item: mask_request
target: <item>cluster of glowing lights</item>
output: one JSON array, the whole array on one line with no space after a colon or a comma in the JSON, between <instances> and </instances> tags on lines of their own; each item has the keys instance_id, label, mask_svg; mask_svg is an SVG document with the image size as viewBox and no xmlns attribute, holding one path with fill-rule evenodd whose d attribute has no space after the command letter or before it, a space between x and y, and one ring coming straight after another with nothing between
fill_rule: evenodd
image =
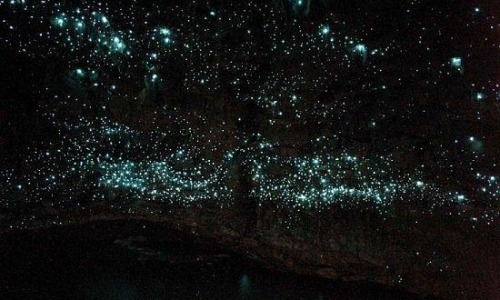
<instances>
[{"instance_id":1,"label":"cluster of glowing lights","mask_svg":"<svg viewBox=\"0 0 500 300\"><path fill-rule=\"evenodd\" d=\"M420 172L402 175L391 169L393 162L390 158L379 157L377 161L363 160L346 153L341 153L337 156L327 155L323 157L298 157L285 159L281 157L269 155L254 159L254 179L258 184L253 191L253 195L262 201L278 199L283 203L299 209L312 207L319 209L335 203L347 207L356 206L361 202L372 203L382 211L398 200L409 198L416 202L422 201L426 196L433 195L435 201L444 203L454 197L452 193L447 193L432 185L417 179L422 176Z\"/></svg>"},{"instance_id":2,"label":"cluster of glowing lights","mask_svg":"<svg viewBox=\"0 0 500 300\"><path fill-rule=\"evenodd\" d=\"M52 49L63 49L73 90L64 93L53 91L53 102L43 111L61 133L61 142L46 145L24 161L31 174L23 179L10 170L2 171L6 191L14 190L26 201L37 201L41 198L64 194L65 204L78 203L83 191L89 191L93 201L109 198L109 191L142 201L190 204L211 200L226 202L234 200L238 177L235 153L244 153L242 161L252 167L252 195L261 201L273 201L299 209L310 208L320 209L331 204L352 205L372 202L382 213L395 202L433 200L432 207L453 203L467 203L473 196L457 187L446 189L426 178L425 166L403 171L396 169L397 162L390 156L371 153L363 145L340 151L347 136L356 139L359 132L378 132L394 114L412 115L415 101L408 101L404 110L396 112L383 96L402 87L401 75L387 70L384 59L400 55L414 55L397 40L374 42L367 29L350 30L332 14L317 20L292 20L281 10L251 1L246 4L253 13L261 14L266 22L258 29L251 26L253 14L230 3L226 9L208 8L202 17L194 19L189 8L171 7L154 14L135 4L123 11L110 8L110 4L88 2L76 9L59 1L42 1L29 6L28 12L17 9L18 4L27 5L26 1L11 1L14 14L32 13L32 23L18 25L13 17L2 24L11 29L13 35L5 38L5 43L32 57L60 53ZM235 113L233 103L256 103L261 119L255 131L258 141L252 144L246 135L238 131L238 122L220 111ZM443 60L409 72L416 78L422 73L446 75L450 68L464 75L463 58L450 55ZM457 143L474 158L459 167L476 173L475 162L483 158L484 143L483 136L457 137ZM176 108L174 101L152 106L151 95L162 93L162 98L171 99L180 90L187 92L182 101L202 102L199 91L211 95L202 109ZM487 200L499 199L498 174L485 175L477 175L478 191ZM43 28L36 39L24 40L20 26L49 23L51 28ZM352 115L371 100L380 110L354 121ZM495 90L476 88L472 94L473 102L486 103ZM309 0L293 0L295 13L307 14L310 4ZM304 145L314 149L306 153L282 154L285 148L299 148ZM143 107L154 107L146 120L129 115L140 114ZM215 110L226 94L231 98L216 115L204 110ZM128 123L149 124L149 130L132 129ZM90 90L101 98L90 99L80 95ZM239 33L238 42L228 43L235 31ZM293 131L297 128L313 128L306 134ZM183 79L176 85L170 85L176 75ZM125 109L134 105L140 107L131 113ZM264 56L269 58L269 68L261 61ZM359 94L372 95L368 101ZM418 146L407 146L409 150L416 151ZM127 116L130 120L119 120L118 116ZM488 214L489 223L495 214ZM429 90L435 83L428 81ZM1 205L11 205L7 199ZM183 70L172 69L181 65Z\"/></svg>"}]
</instances>

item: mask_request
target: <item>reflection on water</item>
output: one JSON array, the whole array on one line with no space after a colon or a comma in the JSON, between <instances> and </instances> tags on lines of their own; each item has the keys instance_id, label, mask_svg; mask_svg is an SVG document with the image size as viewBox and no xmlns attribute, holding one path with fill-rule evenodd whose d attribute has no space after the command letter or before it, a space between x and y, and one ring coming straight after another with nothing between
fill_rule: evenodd
<instances>
[{"instance_id":1,"label":"reflection on water","mask_svg":"<svg viewBox=\"0 0 500 300\"><path fill-rule=\"evenodd\" d=\"M114 277L106 277L100 278L94 282L89 283L88 285L80 288L84 293L85 298L92 299L97 299L101 298L106 299L116 299L129 300L138 299L137 288L134 283L129 280L122 278L121 279L119 275Z\"/></svg>"},{"instance_id":2,"label":"reflection on water","mask_svg":"<svg viewBox=\"0 0 500 300\"><path fill-rule=\"evenodd\" d=\"M250 278L246 275L242 275L240 281L240 298L245 299L246 299L250 298L251 292L251 283Z\"/></svg>"},{"instance_id":3,"label":"reflection on water","mask_svg":"<svg viewBox=\"0 0 500 300\"><path fill-rule=\"evenodd\" d=\"M422 299L413 295L373 284L361 283L341 283L274 272L259 267L251 261L220 253L207 246L199 247L184 245L182 240L159 241L150 237L126 238L94 237L81 230L77 232L73 229L60 229L59 232L20 233L5 237L0 235L0 263L4 276L0 275L0 299L121 299L126 300L149 299L290 299ZM93 234L100 229L93 228L89 231Z\"/></svg>"}]
</instances>

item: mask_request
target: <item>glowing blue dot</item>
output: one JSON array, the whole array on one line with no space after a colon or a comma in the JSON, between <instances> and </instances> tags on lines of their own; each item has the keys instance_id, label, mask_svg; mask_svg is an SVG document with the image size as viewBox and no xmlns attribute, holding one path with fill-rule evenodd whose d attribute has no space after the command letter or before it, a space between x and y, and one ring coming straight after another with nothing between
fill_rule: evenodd
<instances>
[{"instance_id":1,"label":"glowing blue dot","mask_svg":"<svg viewBox=\"0 0 500 300\"><path fill-rule=\"evenodd\" d=\"M161 34L164 35L170 35L171 33L172 32L168 29L164 28L163 27L160 31Z\"/></svg>"},{"instance_id":2,"label":"glowing blue dot","mask_svg":"<svg viewBox=\"0 0 500 300\"><path fill-rule=\"evenodd\" d=\"M461 70L463 64L462 59L463 58L457 57L453 57L452 59L451 57L450 63L452 67L458 70Z\"/></svg>"},{"instance_id":3,"label":"glowing blue dot","mask_svg":"<svg viewBox=\"0 0 500 300\"><path fill-rule=\"evenodd\" d=\"M330 31L330 27L327 25L323 25L320 30L320 34L325 35L327 35Z\"/></svg>"},{"instance_id":4,"label":"glowing blue dot","mask_svg":"<svg viewBox=\"0 0 500 300\"><path fill-rule=\"evenodd\" d=\"M365 45L361 44L359 44L355 46L355 50L358 52L362 53L366 53L367 49Z\"/></svg>"}]
</instances>

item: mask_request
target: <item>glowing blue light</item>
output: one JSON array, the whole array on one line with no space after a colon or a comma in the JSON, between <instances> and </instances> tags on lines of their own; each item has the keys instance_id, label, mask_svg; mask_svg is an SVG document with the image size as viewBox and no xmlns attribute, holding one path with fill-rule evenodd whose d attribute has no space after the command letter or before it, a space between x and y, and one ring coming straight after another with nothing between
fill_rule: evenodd
<instances>
[{"instance_id":1,"label":"glowing blue light","mask_svg":"<svg viewBox=\"0 0 500 300\"><path fill-rule=\"evenodd\" d=\"M355 46L355 50L362 53L365 53L367 50L366 46L362 44L359 44Z\"/></svg>"},{"instance_id":2,"label":"glowing blue light","mask_svg":"<svg viewBox=\"0 0 500 300\"><path fill-rule=\"evenodd\" d=\"M11 0L10 3L11 5L22 4L26 4L26 0Z\"/></svg>"},{"instance_id":3,"label":"glowing blue light","mask_svg":"<svg viewBox=\"0 0 500 300\"><path fill-rule=\"evenodd\" d=\"M126 47L125 43L123 41L120 37L115 36L112 40L112 50L119 52L122 52Z\"/></svg>"},{"instance_id":4,"label":"glowing blue light","mask_svg":"<svg viewBox=\"0 0 500 300\"><path fill-rule=\"evenodd\" d=\"M452 59L451 57L450 63L452 67L453 68L461 73L463 73L463 63L462 58L458 57L453 57Z\"/></svg>"},{"instance_id":5,"label":"glowing blue light","mask_svg":"<svg viewBox=\"0 0 500 300\"><path fill-rule=\"evenodd\" d=\"M51 23L55 26L61 28L62 28L66 25L67 19L64 14L59 15L61 16L54 17L51 19Z\"/></svg>"},{"instance_id":6,"label":"glowing blue light","mask_svg":"<svg viewBox=\"0 0 500 300\"><path fill-rule=\"evenodd\" d=\"M462 59L459 57L455 57L451 59L451 64L453 67L457 67L457 68L462 66Z\"/></svg>"},{"instance_id":7,"label":"glowing blue light","mask_svg":"<svg viewBox=\"0 0 500 300\"><path fill-rule=\"evenodd\" d=\"M320 34L322 35L326 35L330 33L330 27L327 25L323 25L320 29Z\"/></svg>"},{"instance_id":8,"label":"glowing blue light","mask_svg":"<svg viewBox=\"0 0 500 300\"><path fill-rule=\"evenodd\" d=\"M160 33L163 35L170 35L171 33L171 31L169 29L163 28L161 30L160 28Z\"/></svg>"},{"instance_id":9,"label":"glowing blue light","mask_svg":"<svg viewBox=\"0 0 500 300\"><path fill-rule=\"evenodd\" d=\"M305 15L307 15L309 12L310 8L310 4L311 0L289 0L289 2L291 2L293 10L296 14Z\"/></svg>"},{"instance_id":10,"label":"glowing blue light","mask_svg":"<svg viewBox=\"0 0 500 300\"><path fill-rule=\"evenodd\" d=\"M363 63L365 63L367 58L367 47L363 44L357 44L354 48L354 52L361 56L363 60Z\"/></svg>"}]
</instances>

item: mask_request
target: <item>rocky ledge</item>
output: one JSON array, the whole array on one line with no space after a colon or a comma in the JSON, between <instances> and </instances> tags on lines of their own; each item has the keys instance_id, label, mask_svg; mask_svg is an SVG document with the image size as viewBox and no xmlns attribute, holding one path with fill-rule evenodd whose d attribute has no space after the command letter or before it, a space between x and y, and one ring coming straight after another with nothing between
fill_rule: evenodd
<instances>
[{"instance_id":1,"label":"rocky ledge","mask_svg":"<svg viewBox=\"0 0 500 300\"><path fill-rule=\"evenodd\" d=\"M240 211L210 207L173 208L159 213L129 213L111 212L87 215L73 212L53 214L49 221L23 225L28 228L70 224L84 224L98 221L133 220L160 223L195 239L209 240L223 249L244 255L269 268L306 275L345 281L369 281L402 288L423 295L429 295L447 299L500 299L500 277L497 272L500 265L500 234L498 224L483 224L466 221L471 217L465 215L462 219L450 215L450 209L421 217L409 208L404 215L385 217L380 215L333 209L319 213L302 212L290 217L286 212L275 207L260 207L256 220L249 222ZM153 250L143 255L159 255ZM9 227L4 227L3 231L10 231Z\"/></svg>"}]
</instances>

